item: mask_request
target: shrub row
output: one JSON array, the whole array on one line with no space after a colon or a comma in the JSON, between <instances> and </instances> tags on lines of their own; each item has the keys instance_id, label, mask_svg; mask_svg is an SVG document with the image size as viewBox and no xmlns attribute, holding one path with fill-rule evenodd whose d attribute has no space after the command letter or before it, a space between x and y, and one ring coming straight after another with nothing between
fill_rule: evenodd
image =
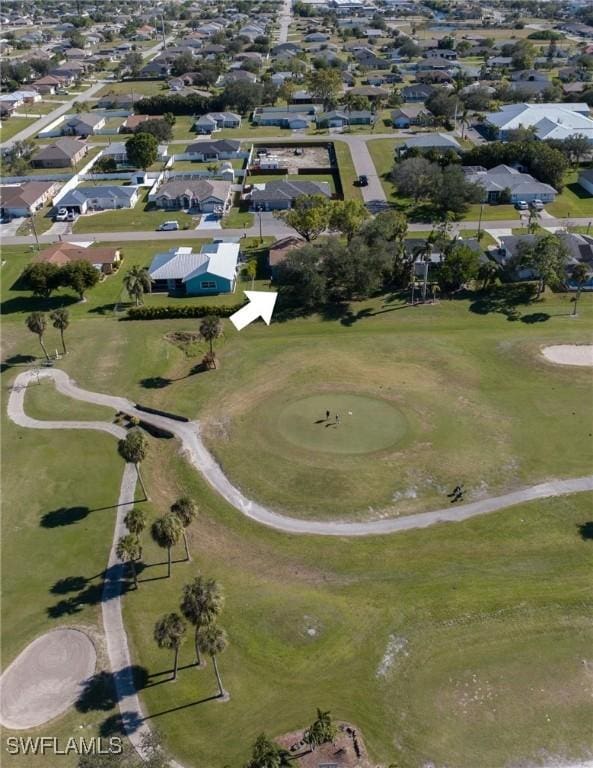
<instances>
[{"instance_id":1,"label":"shrub row","mask_svg":"<svg viewBox=\"0 0 593 768\"><path fill-rule=\"evenodd\" d=\"M235 305L221 305L215 306L193 305L182 305L176 306L172 305L162 306L144 306L132 307L128 310L126 319L133 320L183 319L184 318L200 318L211 315L218 317L228 317L240 309L243 304L237 304Z\"/></svg>"},{"instance_id":2,"label":"shrub row","mask_svg":"<svg viewBox=\"0 0 593 768\"><path fill-rule=\"evenodd\" d=\"M171 413L172 412L164 411L159 409L153 408L136 403L136 408L147 413L163 416L168 418L174 420L182 422L189 422L189 419L186 417Z\"/></svg>"}]
</instances>

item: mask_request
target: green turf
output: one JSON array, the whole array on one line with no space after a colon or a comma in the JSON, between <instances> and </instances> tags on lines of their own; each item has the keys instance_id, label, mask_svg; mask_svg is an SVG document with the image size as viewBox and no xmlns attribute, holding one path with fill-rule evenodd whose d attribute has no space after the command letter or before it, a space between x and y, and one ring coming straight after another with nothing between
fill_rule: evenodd
<instances>
[{"instance_id":1,"label":"green turf","mask_svg":"<svg viewBox=\"0 0 593 768\"><path fill-rule=\"evenodd\" d=\"M565 185L562 190L553 203L546 204L546 211L552 215L560 218L567 219L579 217L588 217L593 220L593 196L578 184L578 171L572 171L567 174L565 180Z\"/></svg>"},{"instance_id":2,"label":"green turf","mask_svg":"<svg viewBox=\"0 0 593 768\"><path fill-rule=\"evenodd\" d=\"M583 525L591 521L591 495L536 502L456 524L390 536L347 540L278 534L252 522L222 501L180 455L176 442L152 439L144 469L152 501L145 506L152 521L181 493L189 492L199 505L199 518L189 531L192 561L174 563L172 579L165 579L164 553L145 537L145 581L124 599L124 614L134 663L145 668L150 683L164 680L172 658L152 642L153 623L163 613L177 609L182 584L200 572L223 583L227 602L221 620L231 642L219 665L232 700L225 705L206 700L216 689L211 667L182 669L178 682L143 688L143 706L173 754L187 765L244 765L251 742L262 729L273 736L307 724L318 705L357 725L365 737L373 763L413 768L430 763L458 768L538 763L542 754L576 760L591 752L589 659L591 643L591 542ZM582 296L578 319L570 318L570 296L548 294L539 304L519 304L510 286L485 302L473 297L408 310L390 295L354 305L341 318L315 317L271 324L256 323L238 334L227 320L217 345L218 370L195 373L204 345L183 351L165 338L172 330L197 331L198 320L123 323L109 315L76 304L67 338L69 354L57 363L83 386L203 420L225 470L249 492L278 501L281 494L296 513L338 517L380 515L381 501L418 484L419 496L399 499L402 511L448 504L439 486L455 478L479 494L552 476L569 477L590 472L590 371L549 365L538 354L544 344L589 341L593 316L592 296ZM33 637L56 624L46 610L76 593L54 594L51 587L67 577L95 578L106 562L122 465L111 437L97 433L35 432L3 422L4 655L8 661ZM277 403L344 392L392 402L409 423L408 435L391 456L302 451L281 436L272 418ZM3 320L4 388L39 345L16 310ZM83 407L41 388L25 397L34 413L66 417ZM41 730L42 734L92 732L112 711L71 714ZM80 506L94 510L78 522L54 528L38 526L46 511ZM62 623L95 622L96 606L85 606L80 614L67 614ZM152 246L131 244L135 258L147 262ZM514 323L503 312L515 303L521 315ZM192 662L190 641L182 649L182 666ZM72 757L43 763L74 768ZM50 328L47 346L57 346L59 337ZM303 500L312 499L318 509L304 508Z\"/></svg>"},{"instance_id":3,"label":"green turf","mask_svg":"<svg viewBox=\"0 0 593 768\"><path fill-rule=\"evenodd\" d=\"M344 199L352 199L361 200L362 196L361 189L353 183L358 179L355 171L351 155L350 148L345 142L339 141L334 141L334 147L343 190Z\"/></svg>"},{"instance_id":4,"label":"green turf","mask_svg":"<svg viewBox=\"0 0 593 768\"><path fill-rule=\"evenodd\" d=\"M332 393L315 395L289 402L279 409L271 409L268 414L269 420L275 420L280 436L297 447L309 451L320 451L341 454L360 454L380 451L388 448L399 442L407 432L407 424L404 416L390 403L377 399L344 393Z\"/></svg>"}]
</instances>

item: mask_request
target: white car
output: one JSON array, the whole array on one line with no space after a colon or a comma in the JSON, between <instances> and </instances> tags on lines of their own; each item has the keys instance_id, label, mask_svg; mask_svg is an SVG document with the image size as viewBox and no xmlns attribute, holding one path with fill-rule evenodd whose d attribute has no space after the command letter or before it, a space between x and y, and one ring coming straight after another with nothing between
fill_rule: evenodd
<instances>
[{"instance_id":1,"label":"white car","mask_svg":"<svg viewBox=\"0 0 593 768\"><path fill-rule=\"evenodd\" d=\"M68 211L66 208L62 207L60 208L59 208L55 216L55 221L66 221L68 216Z\"/></svg>"},{"instance_id":2,"label":"white car","mask_svg":"<svg viewBox=\"0 0 593 768\"><path fill-rule=\"evenodd\" d=\"M515 204L515 209L519 210L520 211L528 210L529 206L527 202L520 200L522 201L517 201Z\"/></svg>"},{"instance_id":3,"label":"white car","mask_svg":"<svg viewBox=\"0 0 593 768\"><path fill-rule=\"evenodd\" d=\"M543 201L539 199L536 199L531 202L531 207L536 210L540 211L544 209L544 205Z\"/></svg>"},{"instance_id":4,"label":"white car","mask_svg":"<svg viewBox=\"0 0 593 768\"><path fill-rule=\"evenodd\" d=\"M179 230L179 224L175 219L170 221L166 221L161 224L157 229L157 231L172 231Z\"/></svg>"}]
</instances>

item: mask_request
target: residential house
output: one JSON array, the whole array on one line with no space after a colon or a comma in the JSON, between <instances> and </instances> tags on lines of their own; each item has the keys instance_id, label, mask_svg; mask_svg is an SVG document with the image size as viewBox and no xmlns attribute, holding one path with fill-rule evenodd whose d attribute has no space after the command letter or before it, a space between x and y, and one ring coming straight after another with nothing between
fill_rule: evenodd
<instances>
[{"instance_id":1,"label":"residential house","mask_svg":"<svg viewBox=\"0 0 593 768\"><path fill-rule=\"evenodd\" d=\"M368 110L351 110L346 109L342 110L334 110L327 112L318 113L315 117L316 124L318 128L339 128L351 125L373 125L375 117L374 114Z\"/></svg>"},{"instance_id":2,"label":"residential house","mask_svg":"<svg viewBox=\"0 0 593 768\"><path fill-rule=\"evenodd\" d=\"M134 207L138 199L140 188L135 186L98 185L96 186L78 187L67 192L59 201L59 206L65 208L69 211L81 215L91 211L130 209Z\"/></svg>"},{"instance_id":3,"label":"residential house","mask_svg":"<svg viewBox=\"0 0 593 768\"><path fill-rule=\"evenodd\" d=\"M32 166L38 168L66 168L76 166L88 152L89 146L84 142L70 138L62 138L53 143L39 148L31 161Z\"/></svg>"},{"instance_id":4,"label":"residential house","mask_svg":"<svg viewBox=\"0 0 593 768\"><path fill-rule=\"evenodd\" d=\"M52 245L40 252L35 261L49 263L59 266L78 261L85 261L89 263L102 273L106 275L112 274L119 268L122 258L119 248L112 246L104 246L100 247L81 245L77 243L61 242Z\"/></svg>"},{"instance_id":5,"label":"residential house","mask_svg":"<svg viewBox=\"0 0 593 768\"><path fill-rule=\"evenodd\" d=\"M66 118L62 126L62 131L63 135L77 135L84 137L95 134L99 130L105 126L106 120L104 116L100 114L86 113L82 113L72 116Z\"/></svg>"},{"instance_id":6,"label":"residential house","mask_svg":"<svg viewBox=\"0 0 593 768\"><path fill-rule=\"evenodd\" d=\"M406 102L423 102L431 96L434 92L435 88L429 84L415 83L408 86L404 86L400 91L401 98Z\"/></svg>"},{"instance_id":7,"label":"residential house","mask_svg":"<svg viewBox=\"0 0 593 768\"><path fill-rule=\"evenodd\" d=\"M361 86L350 88L348 91L349 94L362 96L368 99L372 102L382 99L386 99L389 95L389 91L385 89L370 85L365 86Z\"/></svg>"},{"instance_id":8,"label":"residential house","mask_svg":"<svg viewBox=\"0 0 593 768\"><path fill-rule=\"evenodd\" d=\"M110 93L98 100L97 105L98 109L132 109L135 102L142 98L141 94L123 93Z\"/></svg>"},{"instance_id":9,"label":"residential house","mask_svg":"<svg viewBox=\"0 0 593 768\"><path fill-rule=\"evenodd\" d=\"M328 198L332 197L328 182L320 182L293 180L284 180L280 179L266 182L265 184L255 184L249 195L252 210L262 210L266 211L290 209L298 197L304 195L322 195Z\"/></svg>"},{"instance_id":10,"label":"residential house","mask_svg":"<svg viewBox=\"0 0 593 768\"><path fill-rule=\"evenodd\" d=\"M394 127L401 128L409 128L412 126L429 126L433 124L434 118L430 111L421 104L405 104L391 111L391 122Z\"/></svg>"},{"instance_id":11,"label":"residential house","mask_svg":"<svg viewBox=\"0 0 593 768\"><path fill-rule=\"evenodd\" d=\"M240 69L232 70L221 76L216 84L225 85L232 83L244 83L253 84L257 82L257 76L253 73L247 70Z\"/></svg>"},{"instance_id":12,"label":"residential house","mask_svg":"<svg viewBox=\"0 0 593 768\"><path fill-rule=\"evenodd\" d=\"M351 54L359 66L369 69L390 69L392 62L384 58L379 57L372 49L362 47L357 49Z\"/></svg>"},{"instance_id":13,"label":"residential house","mask_svg":"<svg viewBox=\"0 0 593 768\"><path fill-rule=\"evenodd\" d=\"M34 81L31 86L41 94L47 94L52 95L56 93L56 91L66 86L67 83L65 78L51 75L47 75Z\"/></svg>"},{"instance_id":14,"label":"residential house","mask_svg":"<svg viewBox=\"0 0 593 768\"><path fill-rule=\"evenodd\" d=\"M278 110L268 111L263 108L261 112L257 110L253 113L252 120L255 124L263 126L276 126L293 130L303 130L307 128L311 121L311 117L308 115L291 111L280 111Z\"/></svg>"},{"instance_id":15,"label":"residential house","mask_svg":"<svg viewBox=\"0 0 593 768\"><path fill-rule=\"evenodd\" d=\"M537 235L503 236L499 237L500 247L492 252L493 257L505 270L508 276L514 280L531 280L537 278L537 271L525 264L521 263L524 250L535 242ZM593 290L593 237L571 233L556 233L567 254L567 261L565 266L564 285L567 290L576 290L577 286L572 277L572 272L577 264L585 264L592 270L590 278L583 288L587 290Z\"/></svg>"},{"instance_id":16,"label":"residential house","mask_svg":"<svg viewBox=\"0 0 593 768\"><path fill-rule=\"evenodd\" d=\"M584 103L522 103L503 105L498 112L488 113L485 117L485 125L495 132L500 139L507 140L511 132L519 128L533 128L536 137L541 140L550 139L564 139L577 134L585 135L593 144L593 121L589 116L589 106Z\"/></svg>"},{"instance_id":17,"label":"residential house","mask_svg":"<svg viewBox=\"0 0 593 768\"><path fill-rule=\"evenodd\" d=\"M125 119L119 128L119 133L134 133L142 123L152 119L161 119L159 117L141 114L132 114Z\"/></svg>"},{"instance_id":18,"label":"residential house","mask_svg":"<svg viewBox=\"0 0 593 768\"><path fill-rule=\"evenodd\" d=\"M223 293L234 293L236 286L240 245L236 243L217 242L204 245L199 253L194 253L191 247L182 247L172 248L166 252L156 254L148 270L153 284L153 292L164 291L174 296L212 295Z\"/></svg>"},{"instance_id":19,"label":"residential house","mask_svg":"<svg viewBox=\"0 0 593 768\"><path fill-rule=\"evenodd\" d=\"M449 61L455 61L457 58L457 51L450 49L431 48L424 51L423 56L428 59L443 59Z\"/></svg>"},{"instance_id":20,"label":"residential house","mask_svg":"<svg viewBox=\"0 0 593 768\"><path fill-rule=\"evenodd\" d=\"M537 199L541 200L545 203L552 202L556 199L557 192L552 186L538 181L529 174L523 173L512 167L502 164L488 170L480 166L474 167L465 167L464 171L467 180L483 186L485 191L484 202L490 203L507 202L515 203L519 201L531 202Z\"/></svg>"},{"instance_id":21,"label":"residential house","mask_svg":"<svg viewBox=\"0 0 593 768\"><path fill-rule=\"evenodd\" d=\"M578 184L584 189L592 195L593 195L593 169L588 169L580 172L578 179ZM592 203L593 206L593 200Z\"/></svg>"},{"instance_id":22,"label":"residential house","mask_svg":"<svg viewBox=\"0 0 593 768\"><path fill-rule=\"evenodd\" d=\"M429 151L434 150L442 152L450 150L457 152L461 152L461 146L457 140L452 136L438 132L419 135L410 138L396 148L399 156L403 156L411 148L421 151Z\"/></svg>"},{"instance_id":23,"label":"residential house","mask_svg":"<svg viewBox=\"0 0 593 768\"><path fill-rule=\"evenodd\" d=\"M202 213L216 213L222 216L231 203L232 187L230 181L218 180L194 179L174 179L163 183L152 197L158 207L166 209L182 209L189 210L194 209Z\"/></svg>"},{"instance_id":24,"label":"residential house","mask_svg":"<svg viewBox=\"0 0 593 768\"><path fill-rule=\"evenodd\" d=\"M274 58L291 58L297 55L303 50L301 45L291 42L284 42L272 47L271 52L271 56Z\"/></svg>"},{"instance_id":25,"label":"residential house","mask_svg":"<svg viewBox=\"0 0 593 768\"><path fill-rule=\"evenodd\" d=\"M0 212L2 217L15 218L29 216L49 202L60 186L58 182L27 181L17 185L0 186Z\"/></svg>"},{"instance_id":26,"label":"residential house","mask_svg":"<svg viewBox=\"0 0 593 768\"><path fill-rule=\"evenodd\" d=\"M240 142L236 140L224 139L194 142L186 147L185 153L191 157L189 159L200 162L205 162L236 158L240 156Z\"/></svg>"},{"instance_id":27,"label":"residential house","mask_svg":"<svg viewBox=\"0 0 593 768\"><path fill-rule=\"evenodd\" d=\"M320 32L312 32L304 37L304 41L309 43L314 42L327 42L330 38L329 34L324 33Z\"/></svg>"},{"instance_id":28,"label":"residential house","mask_svg":"<svg viewBox=\"0 0 593 768\"><path fill-rule=\"evenodd\" d=\"M141 77L167 77L171 71L171 66L168 60L158 57L144 65L140 73Z\"/></svg>"},{"instance_id":29,"label":"residential house","mask_svg":"<svg viewBox=\"0 0 593 768\"><path fill-rule=\"evenodd\" d=\"M252 42L259 37L265 37L266 33L265 27L260 26L255 24L248 24L241 27L239 31L239 36L246 37Z\"/></svg>"},{"instance_id":30,"label":"residential house","mask_svg":"<svg viewBox=\"0 0 593 768\"><path fill-rule=\"evenodd\" d=\"M241 116L231 112L216 112L203 115L196 120L193 125L193 129L196 133L203 134L209 134L222 129L229 128L239 128L241 125Z\"/></svg>"},{"instance_id":31,"label":"residential house","mask_svg":"<svg viewBox=\"0 0 593 768\"><path fill-rule=\"evenodd\" d=\"M35 90L18 90L11 93L4 94L0 94L0 104L12 104L17 108L23 105L28 105L42 100L42 96Z\"/></svg>"}]
</instances>

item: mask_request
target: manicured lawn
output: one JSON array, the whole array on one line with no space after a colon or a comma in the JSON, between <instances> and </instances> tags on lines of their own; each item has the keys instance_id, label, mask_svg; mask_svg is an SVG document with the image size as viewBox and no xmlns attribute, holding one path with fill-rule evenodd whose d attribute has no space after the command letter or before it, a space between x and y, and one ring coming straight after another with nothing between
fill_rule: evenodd
<instances>
[{"instance_id":1,"label":"manicured lawn","mask_svg":"<svg viewBox=\"0 0 593 768\"><path fill-rule=\"evenodd\" d=\"M199 216L193 217L183 211L164 211L155 207L147 202L148 192L146 191L140 198L133 209L125 209L88 214L78 218L73 227L74 234L120 231L131 231L135 230L142 231L154 230L165 221L177 220L181 228L194 229L199 220Z\"/></svg>"},{"instance_id":2,"label":"manicured lawn","mask_svg":"<svg viewBox=\"0 0 593 768\"><path fill-rule=\"evenodd\" d=\"M346 199L355 199L360 200L362 197L361 189L353 184L357 179L351 155L350 148L345 142L339 141L334 141L334 147L335 153L342 184L344 197Z\"/></svg>"},{"instance_id":3,"label":"manicured lawn","mask_svg":"<svg viewBox=\"0 0 593 768\"><path fill-rule=\"evenodd\" d=\"M516 210L513 205L507 204L490 205L484 204L482 211L482 221L489 221L512 220L520 220L520 212ZM468 211L464 214L463 219L470 221L478 221L480 217L480 204L474 204L469 206Z\"/></svg>"},{"instance_id":4,"label":"manicured lawn","mask_svg":"<svg viewBox=\"0 0 593 768\"><path fill-rule=\"evenodd\" d=\"M23 237L34 233L33 224L38 235L45 233L54 223L51 214L54 206L48 206L41 209L35 213L33 218L34 220L32 225L31 218L23 218L23 222L19 227L16 234Z\"/></svg>"},{"instance_id":5,"label":"manicured lawn","mask_svg":"<svg viewBox=\"0 0 593 768\"><path fill-rule=\"evenodd\" d=\"M12 117L7 120L0 121L0 141L4 142L12 138L17 134L35 122L37 118Z\"/></svg>"},{"instance_id":6,"label":"manicured lawn","mask_svg":"<svg viewBox=\"0 0 593 768\"><path fill-rule=\"evenodd\" d=\"M546 205L546 211L551 214L559 218L584 217L589 217L593 220L593 195L590 194L577 183L578 175L578 171L573 171L567 174L564 188L553 203Z\"/></svg>"},{"instance_id":7,"label":"manicured lawn","mask_svg":"<svg viewBox=\"0 0 593 768\"><path fill-rule=\"evenodd\" d=\"M238 207L234 206L230 210L225 216L222 223L223 228L249 228L253 226L254 222L254 214L249 211L240 210Z\"/></svg>"},{"instance_id":8,"label":"manicured lawn","mask_svg":"<svg viewBox=\"0 0 593 768\"><path fill-rule=\"evenodd\" d=\"M142 697L147 716L174 756L188 766L245 764L252 740L263 730L273 736L309 723L318 705L361 729L373 763L413 768L430 763L458 768L538 763L542 754L575 762L591 753L589 655L593 638L589 602L591 543L578 530L591 519L591 494L527 504L467 521L389 536L352 539L284 535L254 523L224 502L180 454L175 441L152 439L144 470L152 502L144 504L151 523L183 492L196 499L200 515L189 531L192 561L174 563L171 579L165 579L164 554L144 535L144 581L124 598L124 615L134 663L146 671ZM198 320L120 322L100 305L117 289L120 274L90 292L87 305L73 305L67 356L57 363L85 387L197 418L223 468L246 493L296 515L339 518L372 517L448 505L451 485L464 482L469 500L548 478L590 474L592 404L589 370L548 365L538 352L545 343L587 343L593 323L593 296L582 296L578 319L570 319L570 296L549 294L538 304L523 304L513 285L490 297L461 298L429 306L400 309L399 297L386 296L353 305L341 318L319 317L253 325L238 334L227 320L216 348L220 366L215 372L194 373L205 345L185 351L165 338L172 331L197 331ZM122 465L111 437L97 433L26 430L3 421L4 662L38 634L61 623L97 626L97 589L109 547ZM231 641L218 663L231 700L223 705L209 699L216 689L211 662L201 671L192 666L192 638L182 648L179 681L164 684L172 654L157 648L151 636L156 618L178 608L182 585L200 573L222 583L227 601L220 620ZM40 353L38 341L24 326L24 315L32 306L8 314L3 326L4 361ZM99 697L90 713L72 713L40 730L42 735L93 733L113 712ZM41 386L25 396L32 414L87 418L87 405L73 403ZM342 424L364 416L360 435L345 431L319 438L313 416L327 408L341 413ZM351 452L383 429L392 409L406 429L392 445L364 445L365 453ZM124 242L125 265L149 262L156 244ZM25 259L23 250L7 248L3 290L8 292ZM61 509L82 508L69 523L46 528L39 521L65 520ZM500 311L518 301L519 321L512 322ZM65 613L82 589L85 601L80 612ZM3 375L4 389L21 368L9 364ZM75 755L43 764L75 767ZM48 348L58 346L58 334L49 328ZM173 550L174 560L183 558L181 545ZM378 402L380 414L367 407L370 400Z\"/></svg>"},{"instance_id":9,"label":"manicured lawn","mask_svg":"<svg viewBox=\"0 0 593 768\"><path fill-rule=\"evenodd\" d=\"M169 90L165 81L130 80L122 82L115 82L106 84L95 96L98 98L112 94L133 94L140 97L145 96L156 95Z\"/></svg>"},{"instance_id":10,"label":"manicured lawn","mask_svg":"<svg viewBox=\"0 0 593 768\"><path fill-rule=\"evenodd\" d=\"M223 129L215 133L212 137L217 139L222 138L235 138L255 139L259 137L281 137L286 136L287 140L295 138L295 134L288 129L283 129L276 126L257 126L250 123L247 119L243 119L240 128Z\"/></svg>"}]
</instances>

